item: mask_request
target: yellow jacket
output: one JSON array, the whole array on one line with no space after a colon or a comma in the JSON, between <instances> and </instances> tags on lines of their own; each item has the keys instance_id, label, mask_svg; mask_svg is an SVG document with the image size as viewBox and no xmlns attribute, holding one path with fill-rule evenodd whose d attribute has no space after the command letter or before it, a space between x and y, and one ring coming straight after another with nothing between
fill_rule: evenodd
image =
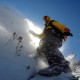
<instances>
[{"instance_id":1,"label":"yellow jacket","mask_svg":"<svg viewBox=\"0 0 80 80\"><path fill-rule=\"evenodd\" d=\"M53 25L63 33L65 32L65 30L66 26L61 24L62 23L60 23L56 21L51 22L52 20L53 19L49 19L47 23L45 24L48 25L45 29L53 28L51 27L53 26L49 26L50 21L52 25ZM32 33L33 35L40 38L44 38L45 37L44 33L44 29L41 34L37 34L33 32Z\"/></svg>"}]
</instances>

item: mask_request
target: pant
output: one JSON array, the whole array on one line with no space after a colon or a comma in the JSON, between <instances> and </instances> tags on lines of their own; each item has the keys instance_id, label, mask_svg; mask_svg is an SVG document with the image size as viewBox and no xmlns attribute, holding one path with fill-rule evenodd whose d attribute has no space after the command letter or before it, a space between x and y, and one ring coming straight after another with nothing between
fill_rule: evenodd
<instances>
[{"instance_id":1,"label":"pant","mask_svg":"<svg viewBox=\"0 0 80 80\"><path fill-rule=\"evenodd\" d=\"M61 41L58 40L57 41L54 40L54 41L47 41L47 40L43 39L40 41L40 44L37 51L38 51L39 54L41 53L45 55L48 62L49 66L54 67L55 65L62 69L62 72L71 72L71 70L69 66L69 62L65 60L64 56L62 54L59 50L58 48L60 47L61 44ZM59 41L58 43L57 41Z\"/></svg>"},{"instance_id":2,"label":"pant","mask_svg":"<svg viewBox=\"0 0 80 80\"><path fill-rule=\"evenodd\" d=\"M63 55L62 54L59 50L58 48L59 48L58 44L59 45L62 43L59 44L59 42L54 43L50 41L51 42L47 41L49 42L46 41L48 40L42 39L40 42L38 49L38 53L44 53L46 57L49 64L49 65L53 65L55 63L61 63L61 60L65 60Z\"/></svg>"}]
</instances>

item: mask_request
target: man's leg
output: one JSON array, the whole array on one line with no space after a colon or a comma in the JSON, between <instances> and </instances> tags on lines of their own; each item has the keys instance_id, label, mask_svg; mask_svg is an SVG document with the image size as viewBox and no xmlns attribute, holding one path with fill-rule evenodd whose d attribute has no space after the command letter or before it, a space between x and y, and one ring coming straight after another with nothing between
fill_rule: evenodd
<instances>
[{"instance_id":1,"label":"man's leg","mask_svg":"<svg viewBox=\"0 0 80 80\"><path fill-rule=\"evenodd\" d=\"M46 56L48 61L49 65L54 67L56 63L57 65L58 63L58 67L59 66L64 69L62 70L65 72L71 72L71 70L69 66L69 62L66 60L65 59L61 52L60 52L58 48L56 49L52 48L55 46L49 46L45 53Z\"/></svg>"}]
</instances>

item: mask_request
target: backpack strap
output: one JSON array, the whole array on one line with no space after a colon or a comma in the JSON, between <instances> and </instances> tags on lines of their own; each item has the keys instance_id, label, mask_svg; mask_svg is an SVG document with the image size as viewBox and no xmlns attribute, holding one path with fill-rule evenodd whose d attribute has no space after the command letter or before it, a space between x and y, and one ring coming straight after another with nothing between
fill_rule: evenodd
<instances>
[{"instance_id":1,"label":"backpack strap","mask_svg":"<svg viewBox=\"0 0 80 80\"><path fill-rule=\"evenodd\" d=\"M51 29L55 29L57 33L63 34L62 33L62 32L51 23L55 21L56 20L51 20L49 25L53 28Z\"/></svg>"}]
</instances>

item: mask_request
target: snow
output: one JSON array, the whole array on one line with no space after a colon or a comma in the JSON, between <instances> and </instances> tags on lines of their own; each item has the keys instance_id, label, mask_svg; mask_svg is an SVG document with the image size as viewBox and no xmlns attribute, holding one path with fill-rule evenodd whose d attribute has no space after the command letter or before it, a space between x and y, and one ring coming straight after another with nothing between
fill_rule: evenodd
<instances>
[{"instance_id":1,"label":"snow","mask_svg":"<svg viewBox=\"0 0 80 80\"><path fill-rule=\"evenodd\" d=\"M62 74L56 77L42 77L38 75L32 79L30 80L70 80L71 73L70 75L70 73L64 74L66 73L62 73ZM65 77L64 78L64 76L65 76Z\"/></svg>"},{"instance_id":2,"label":"snow","mask_svg":"<svg viewBox=\"0 0 80 80\"><path fill-rule=\"evenodd\" d=\"M38 43L37 44L33 44L35 43L34 41L33 43L31 38L34 38L29 35L29 30L36 26L37 28L38 26L33 24L30 20L26 18L17 11L14 9L12 9L6 6L4 7L5 6L0 6L0 80L27 80L28 77L33 74L33 73L41 68L48 66L47 63L44 63L40 60L36 61L33 57L34 56L36 52L36 48L38 45ZM18 40L16 39L10 43L8 44L6 44L7 42L10 38L14 32L16 32L18 36L22 36L23 38L23 44L24 48L21 55L19 56L15 56L16 49L17 43L18 45ZM60 76L56 77L50 77L50 78L38 76L38 75L33 79L31 80L66 80L65 78L67 74L62 73ZM38 32L40 31L41 33L41 29L40 28ZM37 39L37 43L38 41L39 43L39 39ZM28 70L29 65L30 67ZM65 77L62 76L66 75L65 76ZM39 66L42 65L41 67ZM34 47L35 45L36 47ZM37 64L38 63L40 64Z\"/></svg>"},{"instance_id":3,"label":"snow","mask_svg":"<svg viewBox=\"0 0 80 80\"><path fill-rule=\"evenodd\" d=\"M35 68L34 65L35 67L36 63L31 57L28 56L33 52L33 49L35 53L35 48L30 44L31 40L28 34L29 28L27 19L28 20L27 18L25 22L25 17L19 14L19 12L18 12L13 9L7 9L3 6L0 6L0 80L26 80L29 75L33 72L34 72ZM21 55L22 56L17 56L15 57L16 48L18 41L17 43L17 39L15 39L12 43L6 44L11 37L14 32L16 32L18 36L22 36L23 38L24 51L23 52ZM29 70L27 70L26 67L29 66L33 66L29 68L31 69Z\"/></svg>"}]
</instances>

